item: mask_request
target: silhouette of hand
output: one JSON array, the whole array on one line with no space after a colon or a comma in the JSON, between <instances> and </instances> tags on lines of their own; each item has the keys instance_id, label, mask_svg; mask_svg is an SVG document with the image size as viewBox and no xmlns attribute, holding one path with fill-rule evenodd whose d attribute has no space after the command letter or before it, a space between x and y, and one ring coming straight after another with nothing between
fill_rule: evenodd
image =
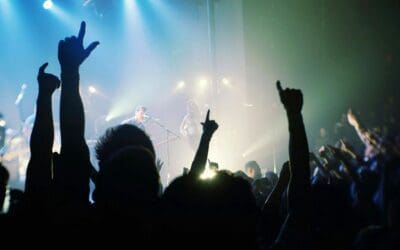
<instances>
[{"instance_id":1,"label":"silhouette of hand","mask_svg":"<svg viewBox=\"0 0 400 250\"><path fill-rule=\"evenodd\" d=\"M207 113L206 117L205 122L201 123L203 127L203 133L207 135L212 136L212 135L218 128L218 124L213 120L211 120L209 119L210 115L210 110L208 110Z\"/></svg>"},{"instance_id":2,"label":"silhouette of hand","mask_svg":"<svg viewBox=\"0 0 400 250\"><path fill-rule=\"evenodd\" d=\"M158 171L159 173L160 171L161 170L164 163L161 159L157 159L156 162L156 167Z\"/></svg>"},{"instance_id":3,"label":"silhouette of hand","mask_svg":"<svg viewBox=\"0 0 400 250\"><path fill-rule=\"evenodd\" d=\"M288 89L290 88L282 89L280 81L277 81L277 87L280 97L281 101L288 113L292 113L301 112L301 111L303 104L303 96L301 91L296 89Z\"/></svg>"},{"instance_id":4,"label":"silhouette of hand","mask_svg":"<svg viewBox=\"0 0 400 250\"><path fill-rule=\"evenodd\" d=\"M209 168L215 170L216 172L219 168L219 166L217 162L213 162L209 160L208 159Z\"/></svg>"},{"instance_id":5,"label":"silhouette of hand","mask_svg":"<svg viewBox=\"0 0 400 250\"><path fill-rule=\"evenodd\" d=\"M82 21L79 32L78 37L73 36L65 38L65 39L60 41L58 47L58 57L62 70L74 70L78 69L80 65L100 43L97 41L92 43L85 49L83 46L83 40L85 35L86 29L86 23Z\"/></svg>"},{"instance_id":6,"label":"silhouette of hand","mask_svg":"<svg viewBox=\"0 0 400 250\"><path fill-rule=\"evenodd\" d=\"M52 94L56 89L60 87L60 81L58 77L52 74L45 73L45 70L48 65L48 63L44 63L39 69L38 75L37 78L39 85L39 89L40 91L45 93Z\"/></svg>"},{"instance_id":7,"label":"silhouette of hand","mask_svg":"<svg viewBox=\"0 0 400 250\"><path fill-rule=\"evenodd\" d=\"M347 113L347 119L350 125L352 125L354 127L358 127L359 125L359 124L358 120L356 116L352 111L350 108Z\"/></svg>"}]
</instances>

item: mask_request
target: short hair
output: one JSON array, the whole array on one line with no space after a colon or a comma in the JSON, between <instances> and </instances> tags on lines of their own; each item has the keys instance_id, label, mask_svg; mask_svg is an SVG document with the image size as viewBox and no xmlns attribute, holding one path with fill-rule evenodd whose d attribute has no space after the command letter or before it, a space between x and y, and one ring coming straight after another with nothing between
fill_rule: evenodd
<instances>
[{"instance_id":1,"label":"short hair","mask_svg":"<svg viewBox=\"0 0 400 250\"><path fill-rule=\"evenodd\" d=\"M141 146L128 146L114 152L105 162L99 173L96 182L96 187L95 198L96 202L103 200L119 200L122 202L151 201L158 199L159 189L160 188L159 175L155 163L153 155L148 149Z\"/></svg>"},{"instance_id":2,"label":"short hair","mask_svg":"<svg viewBox=\"0 0 400 250\"><path fill-rule=\"evenodd\" d=\"M108 129L103 136L101 136L96 145L96 156L99 162L99 167L101 168L104 162L108 160L110 156L114 154L117 151L125 147L130 146L140 146L145 148L150 151L155 159L155 151L152 143L148 135L144 131L137 127L133 125L129 124L123 124Z\"/></svg>"},{"instance_id":3,"label":"short hair","mask_svg":"<svg viewBox=\"0 0 400 250\"><path fill-rule=\"evenodd\" d=\"M255 173L255 179L262 178L261 168L260 167L256 161L252 160L253 161L248 161L245 165L245 169L253 169Z\"/></svg>"},{"instance_id":4,"label":"short hair","mask_svg":"<svg viewBox=\"0 0 400 250\"><path fill-rule=\"evenodd\" d=\"M194 178L190 175L184 175L176 178L166 189L162 196L170 215L166 218L168 223L173 223L175 229L184 228L186 232L197 232L202 231L206 232L211 236L215 236L215 233L222 233L233 237L227 241L225 237L206 237L205 241L207 244L212 242L214 246L222 243L227 248L236 248L240 245L244 244L246 249L255 249L256 237L256 227L258 211L255 198L251 190L251 184L245 180L223 171L217 171L212 181L204 181L199 178ZM175 232L170 236L175 237Z\"/></svg>"},{"instance_id":5,"label":"short hair","mask_svg":"<svg viewBox=\"0 0 400 250\"><path fill-rule=\"evenodd\" d=\"M144 106L139 105L139 106L136 107L135 112L137 112L142 109L145 113L147 110L148 109Z\"/></svg>"}]
</instances>

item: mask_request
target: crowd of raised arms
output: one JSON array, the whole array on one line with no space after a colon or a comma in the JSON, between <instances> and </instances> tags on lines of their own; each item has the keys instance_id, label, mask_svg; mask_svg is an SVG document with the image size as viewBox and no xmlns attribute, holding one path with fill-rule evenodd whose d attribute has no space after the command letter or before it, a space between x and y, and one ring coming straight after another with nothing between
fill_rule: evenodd
<instances>
[{"instance_id":1,"label":"crowd of raised arms","mask_svg":"<svg viewBox=\"0 0 400 250\"><path fill-rule=\"evenodd\" d=\"M86 241L95 246L108 242L134 249L194 249L358 249L400 249L400 164L400 137L385 137L364 127L357 116L349 110L348 121L355 129L366 148L364 155L358 155L347 141L336 147L327 145L317 154L310 154L302 113L303 97L301 90L285 88L277 81L277 92L283 105L282 112L286 112L289 132L289 160L282 166L279 177L270 171L263 176L256 162L249 162L243 171L233 172L220 169L212 180L201 180L200 176L206 167L209 144L218 128L209 109L202 125L203 130L193 162L188 170L165 187L161 186L154 148L150 139L143 130L128 124L109 128L97 143L96 150L99 172L95 171L90 162L89 150L84 137L85 113L79 91L80 67L100 43L95 41L85 48L83 44L87 24L82 22L78 35L65 38L58 43L58 55L61 71L60 77L46 72L47 62L39 68L38 83L37 111L30 141L31 155L27 169L24 195L11 195L8 211L0 215L0 229L13 233L12 228L18 228L20 234L37 236L39 241L46 242L49 238L62 240L57 243ZM59 154L52 152L54 133L52 110L52 94L61 86L60 113L61 149ZM0 209L5 201L8 178L7 168L0 166L1 185ZM89 201L89 185L91 179L95 184L93 201Z\"/></svg>"}]
</instances>

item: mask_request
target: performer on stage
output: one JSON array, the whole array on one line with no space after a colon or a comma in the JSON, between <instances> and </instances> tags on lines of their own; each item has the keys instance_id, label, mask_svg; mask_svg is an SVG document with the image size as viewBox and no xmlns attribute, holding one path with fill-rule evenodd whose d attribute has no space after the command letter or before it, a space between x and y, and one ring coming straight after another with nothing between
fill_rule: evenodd
<instances>
[{"instance_id":1,"label":"performer on stage","mask_svg":"<svg viewBox=\"0 0 400 250\"><path fill-rule=\"evenodd\" d=\"M145 131L145 127L144 125L147 120L146 117L146 107L142 106L138 106L135 110L135 114L134 117L127 119L121 122L121 124L129 124L134 125L143 130L144 131Z\"/></svg>"},{"instance_id":2,"label":"performer on stage","mask_svg":"<svg viewBox=\"0 0 400 250\"><path fill-rule=\"evenodd\" d=\"M185 137L186 137L188 142L193 150L196 151L199 143L202 131L201 122L202 117L201 116L200 110L198 106L195 101L191 100L190 99L187 103L187 112L182 121L180 127L180 133Z\"/></svg>"}]
</instances>

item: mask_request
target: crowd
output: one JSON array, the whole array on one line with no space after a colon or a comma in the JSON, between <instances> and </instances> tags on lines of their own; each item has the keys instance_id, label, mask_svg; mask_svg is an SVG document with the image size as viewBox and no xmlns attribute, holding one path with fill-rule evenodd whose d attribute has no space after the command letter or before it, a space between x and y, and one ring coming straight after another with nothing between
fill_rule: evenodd
<instances>
[{"instance_id":1,"label":"crowd","mask_svg":"<svg viewBox=\"0 0 400 250\"><path fill-rule=\"evenodd\" d=\"M283 249L400 249L399 225L400 199L400 136L387 137L363 126L359 118L350 110L346 116L365 146L364 155L357 154L349 142L342 141L339 146L326 145L317 152L310 153L302 114L303 96L301 90L285 88L277 81L277 91L287 116L289 137L289 152L287 162L283 164L279 176L271 172L263 174L259 165L254 161L248 162L242 171L234 172L216 169L214 179L199 178L206 168L210 141L218 128L209 110L202 124L203 130L193 162L188 170L165 187L161 186L154 147L149 137L140 128L127 124L109 128L96 144L96 155L100 171L96 172L90 162L89 150L84 137L85 113L79 91L79 68L100 43L95 41L85 48L83 44L86 26L82 21L78 36L68 37L58 43L58 58L61 69L60 77L45 72L47 62L39 68L38 81L37 111L30 141L31 155L27 169L24 192L7 189L8 175L6 166L0 166L0 227L6 229L17 227L26 234L37 234L43 239L49 236L66 239L84 239L95 246L110 241L118 245L122 243L134 248L158 248ZM52 94L61 87L60 112L61 146L60 153L53 153L54 132L52 112ZM96 182L92 203L89 199L89 180Z\"/></svg>"}]
</instances>

